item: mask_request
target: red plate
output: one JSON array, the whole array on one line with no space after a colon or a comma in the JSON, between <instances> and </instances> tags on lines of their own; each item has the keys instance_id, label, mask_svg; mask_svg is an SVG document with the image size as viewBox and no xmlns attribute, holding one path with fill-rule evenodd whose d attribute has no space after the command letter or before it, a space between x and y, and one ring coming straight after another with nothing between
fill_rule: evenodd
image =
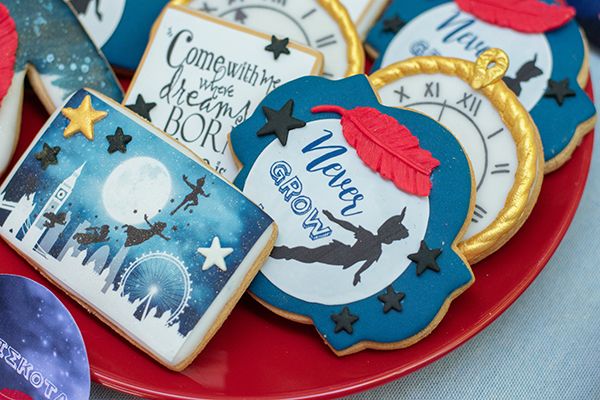
<instances>
[{"instance_id":1,"label":"red plate","mask_svg":"<svg viewBox=\"0 0 600 400\"><path fill-rule=\"evenodd\" d=\"M570 162L545 180L539 201L531 217L517 236L500 251L475 267L476 283L455 301L439 327L429 336L410 348L387 352L366 351L339 359L323 344L312 327L293 323L270 313L248 297L244 298L206 349L190 367L182 373L170 372L130 345L61 292L51 287L72 313L81 330L86 343L94 380L109 387L140 396L159 399L238 398L331 398L357 392L393 380L425 366L448 353L471 338L492 322L518 298L544 267L566 232L577 208L584 188L592 155L593 137L590 133L583 142ZM46 113L33 94L28 91L24 107L23 132L18 149L19 155L45 121ZM49 284L5 244L0 243L1 272L24 275L44 284Z\"/></svg>"}]
</instances>

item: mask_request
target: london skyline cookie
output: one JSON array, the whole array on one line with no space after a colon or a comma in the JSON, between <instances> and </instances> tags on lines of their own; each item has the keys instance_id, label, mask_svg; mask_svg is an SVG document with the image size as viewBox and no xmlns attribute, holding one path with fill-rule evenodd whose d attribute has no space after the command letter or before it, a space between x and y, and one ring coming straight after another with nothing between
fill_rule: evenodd
<instances>
[{"instance_id":1,"label":"london skyline cookie","mask_svg":"<svg viewBox=\"0 0 600 400\"><path fill-rule=\"evenodd\" d=\"M188 147L228 180L234 180L238 170L229 147L229 132L253 113L255 108L264 97L281 84L302 76L319 74L322 68L323 55L310 48L292 43L288 39L271 36L198 12L176 5L169 5L163 10L157 22L143 60L133 79L123 103L166 133ZM220 41L206 41L205 37L219 37Z\"/></svg>"},{"instance_id":2,"label":"london skyline cookie","mask_svg":"<svg viewBox=\"0 0 600 400\"><path fill-rule=\"evenodd\" d=\"M0 3L0 31L2 35L2 51L3 57L0 78L0 127L2 131L0 138L0 172L6 168L12 155L18 139L20 128L22 101L26 75L39 98L48 112L52 113L73 92L85 86L98 90L119 101L123 95L121 87L108 62L94 44L68 5L63 0L41 0L37 1L7 0Z\"/></svg>"},{"instance_id":3,"label":"london skyline cookie","mask_svg":"<svg viewBox=\"0 0 600 400\"><path fill-rule=\"evenodd\" d=\"M393 349L408 346L430 333L443 317L451 301L473 283L473 276L467 262L456 247L472 216L475 189L468 159L458 142L443 126L418 112L381 106L364 74L337 81L316 77L300 78L274 91L262 102L262 108L231 133L232 147L243 167L234 184L274 218L280 228L280 236L270 257L252 284L249 292L262 304L276 313L294 321L313 324L334 352L341 356L368 348Z\"/></svg>"},{"instance_id":4,"label":"london skyline cookie","mask_svg":"<svg viewBox=\"0 0 600 400\"><path fill-rule=\"evenodd\" d=\"M339 0L268 1L262 0L190 0L188 6L193 9L198 10L277 37L286 38L313 48L324 55L324 68L322 74L326 78L337 79L347 76L364 73L364 53L361 41L356 31L355 27L346 10Z\"/></svg>"},{"instance_id":5,"label":"london skyline cookie","mask_svg":"<svg viewBox=\"0 0 600 400\"><path fill-rule=\"evenodd\" d=\"M582 88L586 86L589 76L586 43L576 22L571 19L573 15L568 7L550 5L552 1L529 1L520 5L525 8L531 5L530 18L518 18L524 11L517 5L507 6L498 0L489 1L487 6L479 1L417 0L409 2L393 0L367 37L367 45L371 53L378 56L374 66L374 71L410 57L436 55L461 58L473 61L488 48L502 48L510 58L510 65L504 80L532 116L538 128L543 143L546 173L552 172L568 161L585 134L593 129L595 118L594 105ZM389 30L384 27L397 20L397 29ZM466 11L460 7L471 7Z\"/></svg>"},{"instance_id":6,"label":"london skyline cookie","mask_svg":"<svg viewBox=\"0 0 600 400\"><path fill-rule=\"evenodd\" d=\"M471 161L477 185L477 200L471 224L459 247L472 265L498 250L511 238L528 218L537 200L542 184L544 167L543 150L537 129L531 118L513 93L502 81L509 63L507 54L498 49L490 49L481 54L475 64L469 61L437 56L416 57L391 65L368 77L385 105L410 108L424 113L448 128L462 144Z\"/></svg>"},{"instance_id":7,"label":"london skyline cookie","mask_svg":"<svg viewBox=\"0 0 600 400\"><path fill-rule=\"evenodd\" d=\"M355 24L357 32L361 38L365 38L368 32L385 8L388 3L388 0L341 0L342 3L346 8L351 18Z\"/></svg>"},{"instance_id":8,"label":"london skyline cookie","mask_svg":"<svg viewBox=\"0 0 600 400\"><path fill-rule=\"evenodd\" d=\"M170 369L183 370L203 348L227 317L271 250L277 229L271 218L185 148L127 109L94 91L80 89L47 122L0 188L3 206L0 215L0 236L43 275L133 344Z\"/></svg>"}]
</instances>

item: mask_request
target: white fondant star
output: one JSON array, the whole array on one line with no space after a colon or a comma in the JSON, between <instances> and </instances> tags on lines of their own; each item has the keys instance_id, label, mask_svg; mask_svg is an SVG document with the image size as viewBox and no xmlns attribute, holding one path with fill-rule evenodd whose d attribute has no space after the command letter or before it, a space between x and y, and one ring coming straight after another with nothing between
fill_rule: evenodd
<instances>
[{"instance_id":1,"label":"white fondant star","mask_svg":"<svg viewBox=\"0 0 600 400\"><path fill-rule=\"evenodd\" d=\"M206 258L202 268L203 271L205 271L216 265L221 271L227 271L227 267L225 261L225 257L226 257L233 252L233 248L222 248L220 243L220 239L215 236L212 241L210 248L198 248L197 251Z\"/></svg>"}]
</instances>

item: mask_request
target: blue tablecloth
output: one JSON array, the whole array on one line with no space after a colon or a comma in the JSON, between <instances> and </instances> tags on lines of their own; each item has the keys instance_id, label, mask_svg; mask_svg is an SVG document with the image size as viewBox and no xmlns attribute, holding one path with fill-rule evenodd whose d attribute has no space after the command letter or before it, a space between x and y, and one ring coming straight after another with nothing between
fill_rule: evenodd
<instances>
[{"instance_id":1,"label":"blue tablecloth","mask_svg":"<svg viewBox=\"0 0 600 400\"><path fill-rule=\"evenodd\" d=\"M411 375L376 389L347 398L352 400L391 399L446 399L516 399L539 400L600 399L600 156L600 141L597 136L594 150L595 156L584 196L572 225L555 255L537 279L512 307L482 333L443 359ZM91 400L134 400L138 398L117 393L94 384L92 391ZM592 80L595 86L597 107L600 111L600 50L591 54ZM600 133L600 122L596 131Z\"/></svg>"}]
</instances>

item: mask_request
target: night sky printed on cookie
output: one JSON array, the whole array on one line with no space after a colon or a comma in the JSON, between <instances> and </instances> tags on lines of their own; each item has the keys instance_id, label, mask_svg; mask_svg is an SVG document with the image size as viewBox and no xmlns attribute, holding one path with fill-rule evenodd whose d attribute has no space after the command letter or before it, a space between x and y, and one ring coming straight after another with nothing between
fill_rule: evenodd
<instances>
[{"instance_id":1,"label":"night sky printed on cookie","mask_svg":"<svg viewBox=\"0 0 600 400\"><path fill-rule=\"evenodd\" d=\"M502 81L509 61L506 53L498 49L488 49L474 62L454 58L435 56L416 57L391 65L372 74L369 79L385 105L415 109L431 117L449 129L462 144L471 161L477 186L477 200L472 221L460 247L471 264L481 260L498 249L512 237L529 216L539 194L543 179L544 163L542 145L535 125L512 91Z\"/></svg>"},{"instance_id":2,"label":"night sky printed on cookie","mask_svg":"<svg viewBox=\"0 0 600 400\"><path fill-rule=\"evenodd\" d=\"M261 0L191 0L189 7L271 35L275 35L280 38L288 38L293 41L306 45L319 51L324 55L324 61L323 76L335 79L364 72L364 54L361 42L353 24L346 10L338 0L269 1Z\"/></svg>"},{"instance_id":3,"label":"night sky printed on cookie","mask_svg":"<svg viewBox=\"0 0 600 400\"><path fill-rule=\"evenodd\" d=\"M265 95L284 83L302 76L319 74L322 68L323 58L318 51L291 42L286 38L264 34L197 11L174 5L168 5L160 16L142 62L125 97L124 104L165 132L188 147L207 162L228 180L233 180L239 170L229 148L229 134L232 128L238 125L251 115ZM206 37L220 37L219 41L207 41Z\"/></svg>"},{"instance_id":4,"label":"night sky printed on cookie","mask_svg":"<svg viewBox=\"0 0 600 400\"><path fill-rule=\"evenodd\" d=\"M197 159L194 155L127 109L94 92L80 90L69 99L62 110L70 109L71 113L57 111L43 128L0 189L3 207L0 213L0 235L46 276L137 346L171 369L181 370L198 354L231 310L271 249L276 230L270 217ZM61 146L57 164L44 168L39 159L46 145ZM65 133L74 121L92 136L92 141L81 130L66 138ZM98 113L106 115L98 120Z\"/></svg>"},{"instance_id":5,"label":"night sky printed on cookie","mask_svg":"<svg viewBox=\"0 0 600 400\"><path fill-rule=\"evenodd\" d=\"M17 140L21 118L20 113L25 76L28 71L33 77L31 83L47 110L51 112L75 91L83 87L95 89L118 101L122 98L122 90L109 64L91 40L70 8L63 0L40 0L36 1L16 0L2 1L2 15L0 26L2 33L3 61L2 76L0 76L0 125L4 131L0 143L0 170L4 169L8 163ZM12 29L16 29L16 36L6 34ZM7 64L16 51L14 63Z\"/></svg>"},{"instance_id":6,"label":"night sky printed on cookie","mask_svg":"<svg viewBox=\"0 0 600 400\"><path fill-rule=\"evenodd\" d=\"M460 145L447 130L433 120L413 111L385 107L380 104L367 79L361 75L336 81L313 77L301 78L283 86L269 95L252 117L233 131L231 137L234 152L244 166L234 183L274 218L280 229L280 235L271 256L251 286L251 293L278 313L295 321L312 322L338 356L348 354L367 348L390 349L409 345L431 331L442 317L438 312L471 284L473 278L469 267L455 247L471 217L475 190L468 161ZM280 110L293 101L292 117L306 125L291 129L284 147L276 135L256 135L267 122L266 109ZM417 265L407 257L418 252L422 241L442 252L437 258L439 272L429 270L417 275ZM384 136L396 145L386 148L367 145Z\"/></svg>"},{"instance_id":7,"label":"night sky printed on cookie","mask_svg":"<svg viewBox=\"0 0 600 400\"><path fill-rule=\"evenodd\" d=\"M502 48L510 57L510 65L504 81L518 96L520 101L531 114L539 130L543 145L546 164L545 171L550 172L558 168L568 160L583 136L593 128L595 116L593 103L582 89L588 81L589 71L586 57L585 42L576 23L571 21L554 30L537 33L525 33L506 27L502 27L483 21L460 9L456 2L445 0L417 0L411 1L393 0L367 37L367 46L374 55L379 55L373 68L376 70L413 56L437 55L460 58L473 61L488 48ZM555 97L545 93L554 93L552 82L558 83L566 80L570 83L568 89L575 93L571 96L564 97L559 94ZM385 29L385 21L397 17L406 23L399 32L395 33ZM510 25L519 25L514 17Z\"/></svg>"},{"instance_id":8,"label":"night sky printed on cookie","mask_svg":"<svg viewBox=\"0 0 600 400\"><path fill-rule=\"evenodd\" d=\"M142 56L148 40L153 23L169 0L68 0L75 10L80 20L96 43L102 50L110 62L119 67L132 70L136 69Z\"/></svg>"}]
</instances>

